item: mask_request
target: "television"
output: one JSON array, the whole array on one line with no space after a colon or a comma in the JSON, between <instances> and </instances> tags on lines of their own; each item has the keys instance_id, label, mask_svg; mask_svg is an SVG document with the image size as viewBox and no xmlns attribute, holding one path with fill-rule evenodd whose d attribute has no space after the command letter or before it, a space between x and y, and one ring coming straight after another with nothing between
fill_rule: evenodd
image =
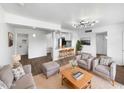
<instances>
[{"instance_id":1,"label":"television","mask_svg":"<svg viewBox=\"0 0 124 93\"><path fill-rule=\"evenodd\" d=\"M84 45L91 45L91 44L90 40L81 40L81 44Z\"/></svg>"},{"instance_id":2,"label":"television","mask_svg":"<svg viewBox=\"0 0 124 93\"><path fill-rule=\"evenodd\" d=\"M66 41L64 37L62 37L62 46L65 46L66 45Z\"/></svg>"}]
</instances>

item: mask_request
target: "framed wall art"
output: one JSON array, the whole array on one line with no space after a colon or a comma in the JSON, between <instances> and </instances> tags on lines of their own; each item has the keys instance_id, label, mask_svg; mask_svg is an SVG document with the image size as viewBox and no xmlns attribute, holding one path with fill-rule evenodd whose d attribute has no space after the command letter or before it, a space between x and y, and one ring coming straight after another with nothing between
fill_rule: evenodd
<instances>
[{"instance_id":1,"label":"framed wall art","mask_svg":"<svg viewBox=\"0 0 124 93\"><path fill-rule=\"evenodd\" d=\"M9 32L8 33L8 45L9 47L13 46L13 33Z\"/></svg>"}]
</instances>

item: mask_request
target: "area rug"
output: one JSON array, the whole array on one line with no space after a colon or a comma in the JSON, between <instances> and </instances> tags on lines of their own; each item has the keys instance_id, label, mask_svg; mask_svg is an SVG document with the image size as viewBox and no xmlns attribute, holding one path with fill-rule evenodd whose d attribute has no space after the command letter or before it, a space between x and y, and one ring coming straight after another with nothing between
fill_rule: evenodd
<instances>
[{"instance_id":1,"label":"area rug","mask_svg":"<svg viewBox=\"0 0 124 93\"><path fill-rule=\"evenodd\" d=\"M61 85L61 74L57 74L52 76L47 79L45 77L43 74L39 74L35 76L34 77L34 78L36 85L38 89L68 89L70 88L65 85ZM94 76L92 80L92 89L124 89L124 85L120 84L116 82L114 87L113 85L112 87L112 84L110 80L106 80L108 79L102 77L95 74L94 75ZM68 65L63 66L59 69L62 70L63 70L69 67L70 67L69 63Z\"/></svg>"}]
</instances>

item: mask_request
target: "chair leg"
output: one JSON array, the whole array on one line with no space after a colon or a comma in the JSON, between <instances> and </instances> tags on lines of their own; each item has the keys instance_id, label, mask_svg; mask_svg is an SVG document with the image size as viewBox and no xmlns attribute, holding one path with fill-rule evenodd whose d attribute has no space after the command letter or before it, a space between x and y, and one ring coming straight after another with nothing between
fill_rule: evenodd
<instances>
[{"instance_id":1,"label":"chair leg","mask_svg":"<svg viewBox=\"0 0 124 93\"><path fill-rule=\"evenodd\" d=\"M112 81L112 85L114 86L115 85L115 81L113 79Z\"/></svg>"},{"instance_id":2,"label":"chair leg","mask_svg":"<svg viewBox=\"0 0 124 93\"><path fill-rule=\"evenodd\" d=\"M60 70L58 70L58 75L60 72Z\"/></svg>"},{"instance_id":3,"label":"chair leg","mask_svg":"<svg viewBox=\"0 0 124 93\"><path fill-rule=\"evenodd\" d=\"M46 76L46 79L48 79L48 76Z\"/></svg>"}]
</instances>

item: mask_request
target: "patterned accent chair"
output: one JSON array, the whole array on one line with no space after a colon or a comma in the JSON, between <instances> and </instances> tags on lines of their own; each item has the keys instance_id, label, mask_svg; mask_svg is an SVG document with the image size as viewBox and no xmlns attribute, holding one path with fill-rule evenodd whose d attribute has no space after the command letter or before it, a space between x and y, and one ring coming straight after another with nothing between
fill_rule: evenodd
<instances>
[{"instance_id":1,"label":"patterned accent chair","mask_svg":"<svg viewBox=\"0 0 124 93\"><path fill-rule=\"evenodd\" d=\"M91 63L94 58L91 54L83 52L84 53L80 53L82 54L76 56L76 60L78 64L78 66L84 68L88 70L91 70Z\"/></svg>"},{"instance_id":2,"label":"patterned accent chair","mask_svg":"<svg viewBox=\"0 0 124 93\"><path fill-rule=\"evenodd\" d=\"M111 57L104 56L100 56L102 57L96 58L93 62L93 72L94 72L100 75L108 78L112 80L112 83L114 87L115 78L116 74L116 64L113 62Z\"/></svg>"}]
</instances>

